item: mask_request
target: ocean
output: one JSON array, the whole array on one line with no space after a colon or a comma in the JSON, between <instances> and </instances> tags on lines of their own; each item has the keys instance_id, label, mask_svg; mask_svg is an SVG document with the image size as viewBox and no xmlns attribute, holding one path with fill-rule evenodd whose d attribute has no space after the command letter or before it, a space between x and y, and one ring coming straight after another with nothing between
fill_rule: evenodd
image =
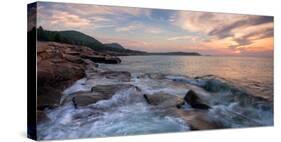
<instances>
[{"instance_id":1,"label":"ocean","mask_svg":"<svg viewBox=\"0 0 281 142\"><path fill-rule=\"evenodd\" d=\"M111 85L130 84L140 89L134 87L116 92L109 100L101 100L93 104L76 109L71 102L62 105L55 109L45 111L50 121L38 124L38 136L40 140L66 139L95 137L118 136L160 133L192 131L192 122L186 122L184 118L170 113L169 108L163 107L159 107L148 104L143 97L143 94L154 96L158 94L168 94L179 97L184 97L190 88L185 85L193 86L192 89L197 89L196 91L208 92L205 99L211 107L208 111L204 111L204 120L220 125L224 128L239 128L263 126L273 126L273 58L237 57L190 56L189 56L126 56L120 57L123 63L114 65L104 64L99 64L99 69L110 71L129 71L131 75L130 81L125 82L118 80L111 76L107 77L103 76L95 76L96 72L93 72L84 78L77 81L63 92L64 96L68 97L77 92L91 90L91 87L101 85ZM189 120L192 117L197 124L203 126L206 124L200 119L195 119L196 115L191 112ZM184 112L188 112L199 111L191 108L187 102L183 107Z\"/></svg>"},{"instance_id":2,"label":"ocean","mask_svg":"<svg viewBox=\"0 0 281 142\"><path fill-rule=\"evenodd\" d=\"M259 57L231 57L209 56L121 56L122 63L117 65L109 64L101 64L102 67L108 68L113 70L124 71L136 72L149 73L159 73L175 75L183 75L191 77L196 77L200 76L213 75L220 77L232 82L241 87L249 91L254 95L273 100L273 58Z\"/></svg>"}]
</instances>

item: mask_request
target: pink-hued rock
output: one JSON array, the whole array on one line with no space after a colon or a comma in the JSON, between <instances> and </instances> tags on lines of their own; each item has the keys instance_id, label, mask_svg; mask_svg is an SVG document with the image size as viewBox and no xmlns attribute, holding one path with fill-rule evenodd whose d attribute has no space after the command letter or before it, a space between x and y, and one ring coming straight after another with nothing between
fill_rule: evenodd
<instances>
[{"instance_id":1,"label":"pink-hued rock","mask_svg":"<svg viewBox=\"0 0 281 142\"><path fill-rule=\"evenodd\" d=\"M89 56L93 56L97 53L91 49L87 47L51 42L38 42L37 53L37 91L38 109L43 109L47 107L51 108L59 105L60 98L62 94L61 93L64 89L68 87L75 81L84 77L86 68L89 63L82 58L80 54Z\"/></svg>"},{"instance_id":2,"label":"pink-hued rock","mask_svg":"<svg viewBox=\"0 0 281 142\"><path fill-rule=\"evenodd\" d=\"M98 66L94 62L109 63L120 63L121 61L119 58L102 53L99 53L90 48L83 46L72 45L53 42L38 42L37 53L37 81L38 95L37 93L38 107L36 108L42 109L47 108L52 108L59 105L59 101L62 94L61 93L64 89L68 87L75 81L84 77L87 65L91 65L94 68ZM114 74L115 73L105 73L105 76L108 76L110 78L114 78L121 79L125 81L130 81L130 74L126 72Z\"/></svg>"}]
</instances>

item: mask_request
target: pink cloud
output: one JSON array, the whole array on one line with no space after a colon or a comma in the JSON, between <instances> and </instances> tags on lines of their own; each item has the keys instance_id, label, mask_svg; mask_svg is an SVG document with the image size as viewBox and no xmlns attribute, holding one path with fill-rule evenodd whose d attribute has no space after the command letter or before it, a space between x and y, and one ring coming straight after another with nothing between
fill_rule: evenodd
<instances>
[{"instance_id":1,"label":"pink cloud","mask_svg":"<svg viewBox=\"0 0 281 142\"><path fill-rule=\"evenodd\" d=\"M73 14L63 11L56 11L50 18L50 23L55 25L56 24L62 24L67 27L74 27L72 28L79 27L84 27L89 25L90 24L90 20L83 18L82 18L77 15Z\"/></svg>"},{"instance_id":2,"label":"pink cloud","mask_svg":"<svg viewBox=\"0 0 281 142\"><path fill-rule=\"evenodd\" d=\"M203 12L183 11L179 11L181 12L178 12L176 17L172 20L171 20L173 24L178 26L185 30L187 30L193 32L197 32L208 33L214 29L219 27L223 25L229 24L247 18L247 16L243 15L231 14L215 13Z\"/></svg>"}]
</instances>

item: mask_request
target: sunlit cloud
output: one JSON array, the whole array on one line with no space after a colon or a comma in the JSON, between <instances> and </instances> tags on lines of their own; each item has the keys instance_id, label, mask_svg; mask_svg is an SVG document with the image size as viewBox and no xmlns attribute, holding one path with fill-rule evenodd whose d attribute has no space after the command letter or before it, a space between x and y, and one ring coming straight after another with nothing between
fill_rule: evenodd
<instances>
[{"instance_id":1,"label":"sunlit cloud","mask_svg":"<svg viewBox=\"0 0 281 142\"><path fill-rule=\"evenodd\" d=\"M234 35L233 31L236 29L240 29L242 30L246 28L255 26L260 25L262 25L268 23L272 23L273 21L272 17L260 16L250 16L246 19L241 19L236 21L232 23L227 23L229 24L222 25L211 30L208 34L212 36L216 36L220 38L224 38L229 36L233 36ZM240 31L235 31L238 32Z\"/></svg>"},{"instance_id":2,"label":"sunlit cloud","mask_svg":"<svg viewBox=\"0 0 281 142\"><path fill-rule=\"evenodd\" d=\"M183 40L194 41L198 40L198 37L193 35L188 35L186 36L177 36L168 38L167 40L174 41L179 40Z\"/></svg>"},{"instance_id":3,"label":"sunlit cloud","mask_svg":"<svg viewBox=\"0 0 281 142\"><path fill-rule=\"evenodd\" d=\"M164 30L157 28L146 28L145 32L153 34L160 34L166 32Z\"/></svg>"},{"instance_id":4,"label":"sunlit cloud","mask_svg":"<svg viewBox=\"0 0 281 142\"><path fill-rule=\"evenodd\" d=\"M115 15L113 16L120 15L138 16L140 15L149 15L150 10L148 9L133 8L127 7L123 7L105 6L94 5L76 4L68 4L70 5L66 5L66 7L71 8L73 11L74 12L80 15L86 16L101 15Z\"/></svg>"},{"instance_id":5,"label":"sunlit cloud","mask_svg":"<svg viewBox=\"0 0 281 142\"><path fill-rule=\"evenodd\" d=\"M120 27L116 28L115 30L118 32L126 32L138 29L140 27L137 25L128 25L130 26Z\"/></svg>"},{"instance_id":6,"label":"sunlit cloud","mask_svg":"<svg viewBox=\"0 0 281 142\"><path fill-rule=\"evenodd\" d=\"M242 19L246 19L248 17L244 15L227 14L217 13L199 12L179 11L174 19L172 23L180 27L185 30L193 32L197 32L208 33L215 29L216 29L224 25L227 25L234 22L238 21Z\"/></svg>"},{"instance_id":7,"label":"sunlit cloud","mask_svg":"<svg viewBox=\"0 0 281 142\"><path fill-rule=\"evenodd\" d=\"M92 16L94 17L91 17L88 19L94 22L112 22L112 20L108 18L96 16Z\"/></svg>"},{"instance_id":8,"label":"sunlit cloud","mask_svg":"<svg viewBox=\"0 0 281 142\"><path fill-rule=\"evenodd\" d=\"M219 55L250 56L254 55L261 56L272 56L273 50L273 34L274 29L273 24L273 17L267 16L244 15L236 14L218 13L187 11L175 11L155 9L150 9L123 7L119 7L79 4L73 4L47 3L41 2L38 6L38 25L50 30L77 30L95 37L93 38L101 37L102 42L109 42L109 38L113 42L117 42L130 49L149 51L149 52L168 51L199 52L203 54L214 55Z\"/></svg>"},{"instance_id":9,"label":"sunlit cloud","mask_svg":"<svg viewBox=\"0 0 281 142\"><path fill-rule=\"evenodd\" d=\"M48 28L50 24L64 24L63 26L67 29L79 27L81 30L81 26L89 26L92 28L96 28L113 27L119 24L119 21L126 21L128 17L133 17L141 15L149 15L149 9L141 9L124 7L120 8L119 7L101 6L96 5L76 4L70 4L48 3L39 3L40 8L40 12L39 18L45 22L41 25L46 25Z\"/></svg>"},{"instance_id":10,"label":"sunlit cloud","mask_svg":"<svg viewBox=\"0 0 281 142\"><path fill-rule=\"evenodd\" d=\"M76 28L74 27L81 27L88 26L90 24L90 20L83 18L82 18L77 15L71 14L67 12L61 11L56 11L54 15L52 15L50 23L53 25L56 24L63 24L64 26Z\"/></svg>"},{"instance_id":11,"label":"sunlit cloud","mask_svg":"<svg viewBox=\"0 0 281 142\"><path fill-rule=\"evenodd\" d=\"M137 30L143 31L144 33L153 34L158 34L166 32L162 29L149 26L139 23L132 23L129 25L116 27L115 30L117 32L128 32L133 31L135 32Z\"/></svg>"},{"instance_id":12,"label":"sunlit cloud","mask_svg":"<svg viewBox=\"0 0 281 142\"><path fill-rule=\"evenodd\" d=\"M210 13L201 12L188 12L182 11L178 12L176 20L171 20L173 24L187 31L198 33L202 33L209 37L209 39L201 44L209 48L229 48L235 54L239 54L246 50L246 48L253 48L255 43L257 43L257 40L262 41L266 38L271 37L273 37L273 18L268 16L239 15L235 14ZM267 43L269 44L265 44L260 48L273 49L273 44L272 46L273 41L272 38ZM177 38L170 38L173 39L179 39L190 38L188 37L181 37Z\"/></svg>"}]
</instances>

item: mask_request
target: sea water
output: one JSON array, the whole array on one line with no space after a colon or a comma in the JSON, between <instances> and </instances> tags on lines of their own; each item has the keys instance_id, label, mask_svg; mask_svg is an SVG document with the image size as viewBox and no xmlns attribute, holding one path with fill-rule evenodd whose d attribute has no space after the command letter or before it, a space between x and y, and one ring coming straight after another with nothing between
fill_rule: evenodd
<instances>
[{"instance_id":1,"label":"sea water","mask_svg":"<svg viewBox=\"0 0 281 142\"><path fill-rule=\"evenodd\" d=\"M211 99L213 105L208 114L210 115L209 119L213 119L221 123L228 128L235 128L255 126L273 126L273 62L272 58L234 57L184 56L126 56L121 58L123 63L116 65L110 65L100 64L100 68L106 68L117 71L128 71L132 73L132 79L128 83L139 87L142 91L142 93L151 94L162 92L174 95L184 96L188 90L174 85L172 81L180 81L184 83L192 84L213 92L218 95ZM170 115L163 109L156 109L147 104L135 87L130 89L117 92L110 100L102 100L87 107L77 109L71 104L65 104L53 110L44 110L51 121L42 123L38 125L38 137L45 140L52 139L67 139L127 135L190 131L190 126L179 117ZM106 79L87 81L86 78L79 80L63 92L66 95L79 91L85 91L90 90L90 86L112 84L119 84ZM139 78L138 76L145 73L156 73L165 74L167 79L159 81L151 78ZM250 93L244 94L238 93L230 87L232 85L238 86L239 90L245 90ZM269 101L259 101L256 96L267 99ZM199 77L197 80L189 77ZM228 81L226 85L224 81Z\"/></svg>"},{"instance_id":2,"label":"sea water","mask_svg":"<svg viewBox=\"0 0 281 142\"><path fill-rule=\"evenodd\" d=\"M273 94L273 57L231 57L209 56L121 56L122 63L117 65L101 64L102 67L106 67L115 70L135 72L149 73L153 72L156 73L160 73L178 75L184 75L192 77L202 76L207 75L214 75L228 80L253 92L253 94L272 100Z\"/></svg>"}]
</instances>

